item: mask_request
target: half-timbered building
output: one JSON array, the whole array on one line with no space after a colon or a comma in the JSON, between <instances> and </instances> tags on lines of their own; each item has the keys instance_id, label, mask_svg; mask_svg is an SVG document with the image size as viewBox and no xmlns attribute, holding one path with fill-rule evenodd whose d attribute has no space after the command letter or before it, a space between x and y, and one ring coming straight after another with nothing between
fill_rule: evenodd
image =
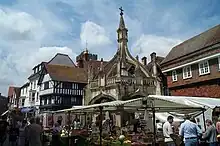
<instances>
[{"instance_id":1,"label":"half-timbered building","mask_svg":"<svg viewBox=\"0 0 220 146\"><path fill-rule=\"evenodd\" d=\"M62 54L58 54L50 61L46 64L44 66L39 79L38 85L40 85L40 89L39 93L40 99L40 107L41 111L48 110L58 110L67 108L71 108L73 106L82 105L83 103L84 88L87 83L87 76L85 70L82 68L77 68L73 62L69 57L68 55Z\"/></svg>"}]
</instances>

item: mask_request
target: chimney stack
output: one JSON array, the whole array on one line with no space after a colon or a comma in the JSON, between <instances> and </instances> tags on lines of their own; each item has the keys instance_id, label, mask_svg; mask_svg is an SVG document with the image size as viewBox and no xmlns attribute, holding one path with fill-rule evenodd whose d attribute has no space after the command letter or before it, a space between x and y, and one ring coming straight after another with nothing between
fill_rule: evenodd
<instances>
[{"instance_id":1,"label":"chimney stack","mask_svg":"<svg viewBox=\"0 0 220 146\"><path fill-rule=\"evenodd\" d=\"M142 64L145 65L147 65L147 57L144 56L141 60L142 60Z\"/></svg>"},{"instance_id":2,"label":"chimney stack","mask_svg":"<svg viewBox=\"0 0 220 146\"><path fill-rule=\"evenodd\" d=\"M81 59L80 58L77 62L77 66L80 68L83 68L84 66L84 61Z\"/></svg>"},{"instance_id":3,"label":"chimney stack","mask_svg":"<svg viewBox=\"0 0 220 146\"><path fill-rule=\"evenodd\" d=\"M156 59L156 53L154 52L152 53L151 54L151 61L153 64L153 76L155 76L156 78L157 74L157 70Z\"/></svg>"},{"instance_id":4,"label":"chimney stack","mask_svg":"<svg viewBox=\"0 0 220 146\"><path fill-rule=\"evenodd\" d=\"M156 53L154 52L152 53L151 53L150 57L151 55L151 62L156 62Z\"/></svg>"},{"instance_id":5,"label":"chimney stack","mask_svg":"<svg viewBox=\"0 0 220 146\"><path fill-rule=\"evenodd\" d=\"M103 65L103 58L101 58L100 71L103 71L104 66Z\"/></svg>"}]
</instances>

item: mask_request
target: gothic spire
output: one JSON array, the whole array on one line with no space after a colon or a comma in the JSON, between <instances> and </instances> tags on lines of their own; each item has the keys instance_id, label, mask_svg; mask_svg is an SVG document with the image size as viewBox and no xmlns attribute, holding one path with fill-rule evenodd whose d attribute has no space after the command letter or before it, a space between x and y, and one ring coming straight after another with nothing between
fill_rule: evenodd
<instances>
[{"instance_id":1,"label":"gothic spire","mask_svg":"<svg viewBox=\"0 0 220 146\"><path fill-rule=\"evenodd\" d=\"M127 41L127 33L128 31L126 27L125 28L125 24L123 16L123 13L124 9L123 11L122 7L119 8L120 12L120 18L119 27L117 31L118 35L118 42L125 41Z\"/></svg>"},{"instance_id":2,"label":"gothic spire","mask_svg":"<svg viewBox=\"0 0 220 146\"><path fill-rule=\"evenodd\" d=\"M122 12L120 12L120 16L119 29L125 29L125 23L123 17L123 13L124 9L123 11L122 7L121 7L118 9Z\"/></svg>"}]
</instances>

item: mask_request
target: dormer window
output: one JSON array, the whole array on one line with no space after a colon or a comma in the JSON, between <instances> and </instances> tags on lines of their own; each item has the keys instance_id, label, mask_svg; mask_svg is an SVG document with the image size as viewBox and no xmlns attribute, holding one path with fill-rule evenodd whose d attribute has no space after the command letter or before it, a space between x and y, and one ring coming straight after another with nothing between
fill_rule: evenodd
<instances>
[{"instance_id":1,"label":"dormer window","mask_svg":"<svg viewBox=\"0 0 220 146\"><path fill-rule=\"evenodd\" d=\"M187 79L192 77L192 75L191 66L187 66L183 68L183 79Z\"/></svg>"},{"instance_id":2,"label":"dormer window","mask_svg":"<svg viewBox=\"0 0 220 146\"><path fill-rule=\"evenodd\" d=\"M200 62L199 65L199 75L203 75L208 74L210 73L209 62L207 61L202 61L204 62Z\"/></svg>"},{"instance_id":3,"label":"dormer window","mask_svg":"<svg viewBox=\"0 0 220 146\"><path fill-rule=\"evenodd\" d=\"M176 70L173 70L172 73L172 81L177 81L177 74Z\"/></svg>"}]
</instances>

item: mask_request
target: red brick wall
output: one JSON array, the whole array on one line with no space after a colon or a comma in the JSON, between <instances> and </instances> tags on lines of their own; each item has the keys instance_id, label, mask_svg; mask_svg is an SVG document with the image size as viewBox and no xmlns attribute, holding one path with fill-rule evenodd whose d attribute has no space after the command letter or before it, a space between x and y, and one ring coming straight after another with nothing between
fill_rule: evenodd
<instances>
[{"instance_id":1,"label":"red brick wall","mask_svg":"<svg viewBox=\"0 0 220 146\"><path fill-rule=\"evenodd\" d=\"M215 84L211 85L203 85L192 87L184 87L180 89L170 89L171 95L176 96L195 96L212 97L219 97L220 99L220 86L218 84Z\"/></svg>"},{"instance_id":2,"label":"red brick wall","mask_svg":"<svg viewBox=\"0 0 220 146\"><path fill-rule=\"evenodd\" d=\"M200 50L193 53L188 54L184 56L177 58L172 61L170 61L166 63L162 63L161 66L162 70L165 70L175 67L191 62L205 57L216 54L216 53L220 53L220 48L218 47L217 46L214 50L214 48L210 48L210 47L206 49L200 49Z\"/></svg>"},{"instance_id":3,"label":"red brick wall","mask_svg":"<svg viewBox=\"0 0 220 146\"><path fill-rule=\"evenodd\" d=\"M191 66L192 72L192 77L188 79L183 79L183 75L182 68L176 70L177 72L177 81L173 82L172 79L171 72L168 72L166 76L167 78L167 82L168 88L176 87L184 85L188 85L194 83L202 82L215 79L220 79L220 73L218 61L218 58L214 58L214 59L209 60L210 70L210 74L204 75L199 76L199 69L198 64L194 64Z\"/></svg>"}]
</instances>

